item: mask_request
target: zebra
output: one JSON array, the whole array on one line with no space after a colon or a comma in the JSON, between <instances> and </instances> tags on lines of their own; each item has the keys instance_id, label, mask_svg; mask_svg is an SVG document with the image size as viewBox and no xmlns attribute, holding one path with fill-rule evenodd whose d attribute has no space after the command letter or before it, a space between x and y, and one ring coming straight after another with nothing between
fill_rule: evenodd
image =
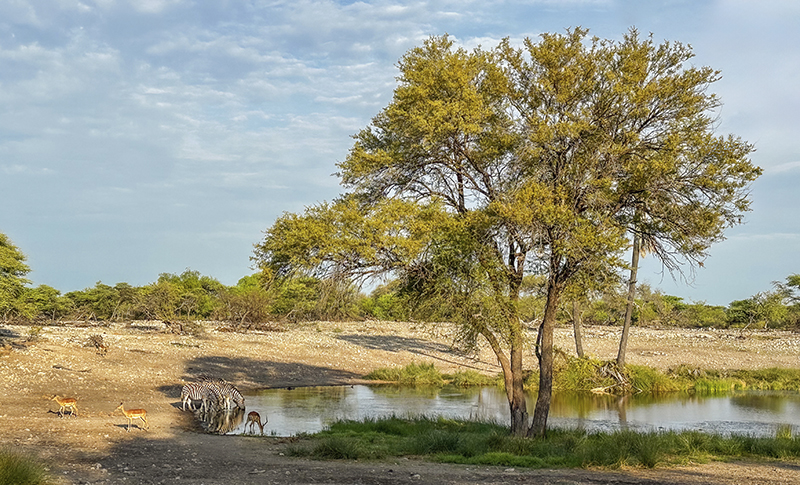
<instances>
[{"instance_id":1,"label":"zebra","mask_svg":"<svg viewBox=\"0 0 800 485\"><path fill-rule=\"evenodd\" d=\"M183 388L181 396L184 411L188 402L190 409L194 410L192 406L192 401L200 400L202 403L201 409L208 409L209 405L212 404L228 410L233 409L234 405L241 409L245 409L245 401L243 396L239 390L232 384L224 380L203 375L199 377L198 382L188 383Z\"/></svg>"},{"instance_id":2,"label":"zebra","mask_svg":"<svg viewBox=\"0 0 800 485\"><path fill-rule=\"evenodd\" d=\"M232 402L241 409L245 409L245 399L239 390L231 383L223 379L213 377L203 374L198 377L198 382L206 383L213 387L217 390L225 409L233 409Z\"/></svg>"},{"instance_id":3,"label":"zebra","mask_svg":"<svg viewBox=\"0 0 800 485\"><path fill-rule=\"evenodd\" d=\"M205 405L207 384L203 382L192 382L184 385L181 392L182 410L186 411L186 405L189 405L190 410L194 411L193 402L196 401L202 401Z\"/></svg>"},{"instance_id":4,"label":"zebra","mask_svg":"<svg viewBox=\"0 0 800 485\"><path fill-rule=\"evenodd\" d=\"M233 409L233 403L237 407L243 410L245 409L244 398L240 391L232 384L225 381L223 381L218 384L218 389L223 400L224 408L227 409Z\"/></svg>"},{"instance_id":5,"label":"zebra","mask_svg":"<svg viewBox=\"0 0 800 485\"><path fill-rule=\"evenodd\" d=\"M205 409L209 407L210 402L216 403L221 400L221 394L217 388L216 383L205 381L188 383L183 386L181 394L182 408L185 412L187 403L190 410L194 411L194 401L202 401L201 409Z\"/></svg>"}]
</instances>

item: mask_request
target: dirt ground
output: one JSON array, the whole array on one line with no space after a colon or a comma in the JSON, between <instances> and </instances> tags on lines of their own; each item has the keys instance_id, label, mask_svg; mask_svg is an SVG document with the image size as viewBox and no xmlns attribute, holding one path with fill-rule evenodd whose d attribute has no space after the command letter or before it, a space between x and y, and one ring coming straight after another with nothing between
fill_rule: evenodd
<instances>
[{"instance_id":1,"label":"dirt ground","mask_svg":"<svg viewBox=\"0 0 800 485\"><path fill-rule=\"evenodd\" d=\"M180 410L179 396L182 385L204 373L229 380L246 393L256 389L361 383L361 376L378 367L402 366L412 362L432 362L445 373L467 368L496 375L500 371L487 348L474 355L462 355L451 348L447 325L431 327L375 321L344 323L321 322L292 326L274 332L230 333L209 322L202 336L168 334L161 322L138 322L123 325L35 327L0 325L0 404L0 445L44 459L60 483L157 484L212 484L411 483L423 485L521 483L554 484L773 484L800 483L800 462L759 461L664 467L648 470L537 470L433 464L413 458L380 462L316 461L282 456L287 438L213 435L200 432L192 414ZM629 343L628 362L666 369L681 364L718 369L800 367L800 335L786 332L747 332L712 330L634 329ZM603 359L615 358L619 335L618 328L586 327L584 348L590 355ZM122 400L127 408L146 408L150 430L134 427L126 433L127 419L118 411L112 413ZM57 403L46 399L56 394L78 398L78 417L59 417ZM567 353L574 349L570 328L559 328L555 344ZM100 334L108 352L102 356L89 337ZM536 362L532 352L527 362Z\"/></svg>"}]
</instances>

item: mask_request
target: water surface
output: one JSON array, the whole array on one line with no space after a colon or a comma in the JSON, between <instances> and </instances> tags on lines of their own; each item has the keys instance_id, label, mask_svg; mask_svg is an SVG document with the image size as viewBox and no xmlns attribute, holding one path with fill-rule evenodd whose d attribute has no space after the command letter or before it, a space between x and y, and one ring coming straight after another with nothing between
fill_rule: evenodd
<instances>
[{"instance_id":1,"label":"water surface","mask_svg":"<svg viewBox=\"0 0 800 485\"><path fill-rule=\"evenodd\" d=\"M620 396L594 395L583 393L554 393L548 426L610 431L621 429L646 430L697 430L725 434L731 433L773 436L779 427L787 425L800 432L800 392L741 391L723 395L702 396L684 393L672 393L660 396L644 395ZM396 415L402 417L419 415L471 419L509 424L509 409L505 394L497 387L475 388L420 388L359 385L266 390L256 395L246 395L247 412L254 410L270 419L264 430L265 434L284 436L318 432L337 420L358 420ZM536 394L528 394L527 405L532 416ZM244 433L244 422L230 432L235 434Z\"/></svg>"}]
</instances>

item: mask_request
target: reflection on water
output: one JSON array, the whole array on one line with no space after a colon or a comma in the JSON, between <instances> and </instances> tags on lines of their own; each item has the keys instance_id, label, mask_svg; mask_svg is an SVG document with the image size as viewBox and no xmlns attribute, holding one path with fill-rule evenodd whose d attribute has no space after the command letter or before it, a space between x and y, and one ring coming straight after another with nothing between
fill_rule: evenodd
<instances>
[{"instance_id":1,"label":"reflection on water","mask_svg":"<svg viewBox=\"0 0 800 485\"><path fill-rule=\"evenodd\" d=\"M779 425L789 425L800 431L800 394L793 392L773 392L742 391L729 394L701 396L696 394L674 393L659 396L647 395L614 396L583 393L555 393L552 399L549 426L609 431L621 429L650 430L666 429L681 430L691 429L724 434L734 433L773 436ZM336 386L267 390L257 395L247 396L248 411L256 411L270 419L263 433L281 436L318 432L334 421L346 419L358 420L384 416L438 416L479 420L509 424L509 406L503 391L494 387L465 389L452 387L436 388L417 388L386 386ZM235 427L227 432L244 433L243 411ZM536 393L528 395L528 410L532 416Z\"/></svg>"},{"instance_id":2,"label":"reflection on water","mask_svg":"<svg viewBox=\"0 0 800 485\"><path fill-rule=\"evenodd\" d=\"M200 422L202 427L207 433L224 434L230 433L236 430L243 421L244 415L244 409L237 406L231 409L218 408L214 406L210 406L206 411L205 407L195 411L195 415Z\"/></svg>"}]
</instances>

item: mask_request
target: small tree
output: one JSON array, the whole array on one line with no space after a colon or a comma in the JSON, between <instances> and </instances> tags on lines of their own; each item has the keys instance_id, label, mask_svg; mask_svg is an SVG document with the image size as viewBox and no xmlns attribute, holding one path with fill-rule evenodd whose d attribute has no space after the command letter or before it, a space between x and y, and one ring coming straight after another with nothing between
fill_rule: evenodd
<instances>
[{"instance_id":1,"label":"small tree","mask_svg":"<svg viewBox=\"0 0 800 485\"><path fill-rule=\"evenodd\" d=\"M15 317L30 317L32 308L28 307L22 299L27 286L30 282L25 276L30 272L30 268L25 262L27 258L17 246L4 234L0 232L0 316L4 320Z\"/></svg>"}]
</instances>

